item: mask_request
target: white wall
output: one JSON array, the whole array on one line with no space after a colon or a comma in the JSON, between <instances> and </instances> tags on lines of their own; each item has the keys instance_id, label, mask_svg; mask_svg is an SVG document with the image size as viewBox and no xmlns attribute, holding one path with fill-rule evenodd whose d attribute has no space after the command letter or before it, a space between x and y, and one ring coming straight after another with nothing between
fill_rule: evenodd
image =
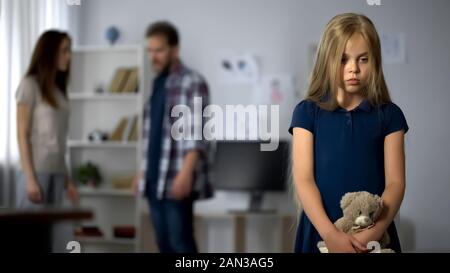
<instances>
[{"instance_id":1,"label":"white wall","mask_svg":"<svg viewBox=\"0 0 450 273\"><path fill-rule=\"evenodd\" d=\"M384 65L385 72L393 99L403 109L411 129L406 138L407 156L407 192L401 209L400 228L404 249L408 251L450 251L450 239L447 232L450 228L448 213L450 201L447 197L450 192L450 146L448 142L450 134L448 125L450 94L447 88L447 79L450 73L450 34L445 28L450 27L450 2L443 0L400 0L394 1L382 0L382 6L368 6L364 0L325 1L309 0L229 0L225 1L197 0L184 1L180 0L136 0L132 1L110 0L91 0L82 2L82 6L72 8L78 16L78 23L73 26L75 38L81 44L105 44L104 31L110 25L117 25L122 31L121 43L142 43L146 26L155 20L168 19L177 25L181 34L182 57L187 64L204 74L210 85L213 104L247 104L252 102L247 87L227 88L219 84L213 65L218 50L231 48L242 52L252 51L261 56L262 73L292 73L297 77L301 91L306 85L308 71L308 45L318 41L326 23L332 16L342 12L361 12L369 16L375 23L380 33L405 33L407 62L403 64ZM246 195L219 193L217 199L196 206L200 210L214 210L233 205L238 207L245 206ZM277 195L269 197L266 205L286 211L292 210L292 200ZM281 132L285 137L292 108L282 109Z\"/></svg>"}]
</instances>

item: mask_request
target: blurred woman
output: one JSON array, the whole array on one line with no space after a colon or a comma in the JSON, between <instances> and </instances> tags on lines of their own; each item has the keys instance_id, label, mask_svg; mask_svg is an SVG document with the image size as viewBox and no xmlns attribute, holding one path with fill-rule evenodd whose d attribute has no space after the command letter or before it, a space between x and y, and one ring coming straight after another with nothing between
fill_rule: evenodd
<instances>
[{"instance_id":1,"label":"blurred woman","mask_svg":"<svg viewBox=\"0 0 450 273\"><path fill-rule=\"evenodd\" d=\"M78 201L78 193L74 184L69 177L65 163L65 149L68 124L69 110L67 96L67 88L70 71L71 49L71 37L66 33L52 30L46 32L41 35L35 47L29 67L16 92L17 110L17 126L19 150L22 169L17 186L16 204L18 208L32 209L47 206L57 206L62 204L65 189L68 197L73 202Z\"/></svg>"}]
</instances>

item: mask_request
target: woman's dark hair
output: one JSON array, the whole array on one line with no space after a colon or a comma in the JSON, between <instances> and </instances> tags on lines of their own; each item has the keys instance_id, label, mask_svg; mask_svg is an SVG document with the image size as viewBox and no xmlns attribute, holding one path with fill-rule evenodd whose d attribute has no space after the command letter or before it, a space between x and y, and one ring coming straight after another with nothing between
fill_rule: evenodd
<instances>
[{"instance_id":1,"label":"woman's dark hair","mask_svg":"<svg viewBox=\"0 0 450 273\"><path fill-rule=\"evenodd\" d=\"M175 26L174 26L170 23L166 21L159 21L150 25L147 29L146 34L146 38L150 38L148 37L153 36L160 35L166 37L168 44L173 47L173 46L177 46L179 43L179 37L178 32Z\"/></svg>"},{"instance_id":2,"label":"woman's dark hair","mask_svg":"<svg viewBox=\"0 0 450 273\"><path fill-rule=\"evenodd\" d=\"M71 44L71 38L67 33L54 30L49 30L42 34L38 40L33 52L32 57L26 76L35 76L40 88L44 100L53 107L57 108L58 106L54 93L55 88L58 87L62 92L65 97L67 97L67 88L70 72L70 63L66 71L59 71L57 66L59 51L62 43L66 38Z\"/></svg>"}]
</instances>

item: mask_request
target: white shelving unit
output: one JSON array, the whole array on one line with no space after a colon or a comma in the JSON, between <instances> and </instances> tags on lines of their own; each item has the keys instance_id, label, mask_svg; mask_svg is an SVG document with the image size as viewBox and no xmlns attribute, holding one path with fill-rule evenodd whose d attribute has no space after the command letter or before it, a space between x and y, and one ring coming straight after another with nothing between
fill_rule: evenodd
<instances>
[{"instance_id":1,"label":"white shelving unit","mask_svg":"<svg viewBox=\"0 0 450 273\"><path fill-rule=\"evenodd\" d=\"M140 154L142 114L143 100L148 89L148 79L149 71L143 46L137 45L121 45L112 47L106 46L91 46L74 48L71 67L71 77L68 95L70 106L69 139L67 143L67 161L70 172L74 172L79 165L89 161L99 166L103 179L98 188L91 188L84 186L80 186L79 191L81 199L79 205L92 209L94 213L94 220L79 223L84 226L98 226L104 235L103 237L76 237L82 247L82 252L132 252L139 251L139 219L138 215L139 199L134 196L131 189L115 189L112 185L113 178L117 176L129 176L135 174L139 166ZM88 134L96 129L107 132L112 133L122 117L138 116L138 141L116 141L92 142L88 140ZM139 87L137 93L109 93L108 89L116 70L121 67L135 67L139 68ZM123 225L136 227L136 235L135 239L121 238L113 238L113 227ZM102 93L95 92L100 86L103 91Z\"/></svg>"},{"instance_id":2,"label":"white shelving unit","mask_svg":"<svg viewBox=\"0 0 450 273\"><path fill-rule=\"evenodd\" d=\"M139 94L103 94L89 93L85 94L80 92L80 93L69 94L69 99L72 100L137 100L140 98Z\"/></svg>"},{"instance_id":3,"label":"white shelving unit","mask_svg":"<svg viewBox=\"0 0 450 273\"><path fill-rule=\"evenodd\" d=\"M134 199L134 195L131 190L119 189L105 189L107 188L99 189L94 189L87 187L82 187L80 188L79 189L79 193L82 195L87 196L91 196L95 197L99 196L120 197L133 197Z\"/></svg>"},{"instance_id":4,"label":"white shelving unit","mask_svg":"<svg viewBox=\"0 0 450 273\"><path fill-rule=\"evenodd\" d=\"M139 142L129 142L113 141L97 142L93 142L86 140L69 140L67 143L68 147L73 148L129 148L134 149L138 148L138 146Z\"/></svg>"},{"instance_id":5,"label":"white shelving unit","mask_svg":"<svg viewBox=\"0 0 450 273\"><path fill-rule=\"evenodd\" d=\"M134 246L136 242L135 243L135 239L129 239L105 238L85 237L76 237L76 238L80 243L85 244L105 245L117 245L130 246Z\"/></svg>"}]
</instances>

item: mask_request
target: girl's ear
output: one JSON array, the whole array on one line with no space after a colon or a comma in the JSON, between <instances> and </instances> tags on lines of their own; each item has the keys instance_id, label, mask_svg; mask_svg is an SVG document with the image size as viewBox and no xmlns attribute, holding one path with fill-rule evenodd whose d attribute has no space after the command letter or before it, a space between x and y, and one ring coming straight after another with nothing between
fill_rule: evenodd
<instances>
[{"instance_id":1,"label":"girl's ear","mask_svg":"<svg viewBox=\"0 0 450 273\"><path fill-rule=\"evenodd\" d=\"M343 210L349 206L353 201L359 193L360 192L352 192L350 193L346 193L342 198L340 203L341 207L342 211Z\"/></svg>"}]
</instances>

